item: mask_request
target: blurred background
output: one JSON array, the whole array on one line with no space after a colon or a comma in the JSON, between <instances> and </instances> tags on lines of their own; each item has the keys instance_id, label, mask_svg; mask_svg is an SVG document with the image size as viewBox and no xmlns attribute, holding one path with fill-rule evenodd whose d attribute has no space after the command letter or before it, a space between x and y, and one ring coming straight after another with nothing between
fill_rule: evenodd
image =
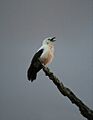
<instances>
[{"instance_id":1,"label":"blurred background","mask_svg":"<svg viewBox=\"0 0 93 120\"><path fill-rule=\"evenodd\" d=\"M30 62L34 54L41 45L44 38L51 36L56 36L55 49L55 57L52 63L49 67L59 79L63 82L65 86L71 89L75 94L77 96L89 107L93 110L93 0L0 0L0 120L61 120L59 119L68 120L87 120L83 117L82 117L77 107L70 102L68 98L62 96L53 83L45 75L42 69L38 74L37 79L31 84L27 79L27 70L30 64Z\"/></svg>"}]
</instances>

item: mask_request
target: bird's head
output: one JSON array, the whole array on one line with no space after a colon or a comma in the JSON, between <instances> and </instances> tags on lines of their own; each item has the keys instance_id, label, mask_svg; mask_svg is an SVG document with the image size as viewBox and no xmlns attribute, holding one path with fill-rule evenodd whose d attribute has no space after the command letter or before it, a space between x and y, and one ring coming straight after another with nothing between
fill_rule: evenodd
<instances>
[{"instance_id":1,"label":"bird's head","mask_svg":"<svg viewBox=\"0 0 93 120\"><path fill-rule=\"evenodd\" d=\"M56 40L54 39L57 37L47 37L49 38L45 38L43 42L43 45L53 45Z\"/></svg>"}]
</instances>

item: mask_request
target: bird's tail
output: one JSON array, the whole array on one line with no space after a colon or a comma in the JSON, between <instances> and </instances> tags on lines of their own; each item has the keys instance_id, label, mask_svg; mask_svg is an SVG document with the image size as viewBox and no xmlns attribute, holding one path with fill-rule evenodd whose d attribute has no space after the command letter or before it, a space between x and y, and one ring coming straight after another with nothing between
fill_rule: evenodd
<instances>
[{"instance_id":1,"label":"bird's tail","mask_svg":"<svg viewBox=\"0 0 93 120\"><path fill-rule=\"evenodd\" d=\"M35 80L37 75L38 74L30 69L32 68L29 68L27 74L28 80L32 82L34 81L32 80Z\"/></svg>"}]
</instances>

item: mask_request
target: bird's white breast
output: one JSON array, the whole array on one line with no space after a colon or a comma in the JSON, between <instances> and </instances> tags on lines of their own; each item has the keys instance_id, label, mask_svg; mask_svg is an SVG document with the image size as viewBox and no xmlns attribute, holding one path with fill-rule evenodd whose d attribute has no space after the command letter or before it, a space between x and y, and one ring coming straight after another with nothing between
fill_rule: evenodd
<instances>
[{"instance_id":1,"label":"bird's white breast","mask_svg":"<svg viewBox=\"0 0 93 120\"><path fill-rule=\"evenodd\" d=\"M53 59L54 55L54 46L50 46L46 45L44 46L44 50L41 56L40 55L40 59L43 65L44 64L45 65L51 63Z\"/></svg>"}]
</instances>

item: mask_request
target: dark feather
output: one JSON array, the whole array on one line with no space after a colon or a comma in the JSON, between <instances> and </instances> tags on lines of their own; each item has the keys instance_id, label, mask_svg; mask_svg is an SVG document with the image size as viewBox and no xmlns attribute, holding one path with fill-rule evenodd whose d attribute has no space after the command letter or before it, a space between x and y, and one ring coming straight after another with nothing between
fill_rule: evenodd
<instances>
[{"instance_id":1,"label":"dark feather","mask_svg":"<svg viewBox=\"0 0 93 120\"><path fill-rule=\"evenodd\" d=\"M36 79L37 73L38 72L42 69L42 66L39 60L40 57L43 52L44 49L39 50L36 54L35 54L33 58L30 66L27 72L27 74L28 80L32 82L32 81Z\"/></svg>"}]
</instances>

